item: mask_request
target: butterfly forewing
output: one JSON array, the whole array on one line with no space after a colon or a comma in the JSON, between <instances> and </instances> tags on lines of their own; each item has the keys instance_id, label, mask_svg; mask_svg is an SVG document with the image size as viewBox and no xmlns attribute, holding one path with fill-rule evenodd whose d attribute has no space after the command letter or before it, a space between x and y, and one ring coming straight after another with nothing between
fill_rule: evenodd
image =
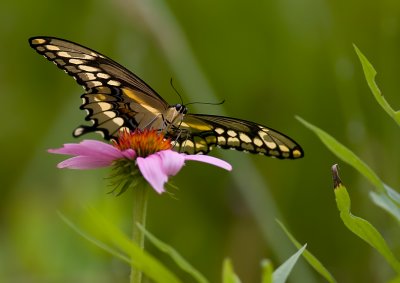
<instances>
[{"instance_id":1,"label":"butterfly forewing","mask_svg":"<svg viewBox=\"0 0 400 283\"><path fill-rule=\"evenodd\" d=\"M190 154L202 153L207 154L213 146L228 148L279 158L286 158L293 159L303 157L303 152L300 146L293 140L285 135L267 127L248 121L227 117L197 114L187 114L177 111L183 107L169 106L167 102L148 85L136 75L114 61L95 51L70 41L52 37L34 37L29 39L32 48L62 69L84 87L85 92L82 96L83 102L80 109L86 110L87 114L85 119L92 122L92 126L80 126L74 132L74 136L80 136L89 132L99 132L107 139L116 138L120 128L126 128L130 130L150 128L162 131L174 142L177 149Z\"/></svg>"},{"instance_id":2,"label":"butterfly forewing","mask_svg":"<svg viewBox=\"0 0 400 283\"><path fill-rule=\"evenodd\" d=\"M76 79L77 82L85 88L86 93L82 95L83 101L81 108L87 111L86 120L92 121L93 126L81 126L74 131L74 136L79 136L88 132L98 131L107 139L115 137L121 127L126 127L130 129L143 128L161 119L164 112L168 109L168 105L162 97L137 76L116 62L93 50L72 42L52 37L34 37L29 40L30 44L37 52L56 64L61 69Z\"/></svg>"}]
</instances>

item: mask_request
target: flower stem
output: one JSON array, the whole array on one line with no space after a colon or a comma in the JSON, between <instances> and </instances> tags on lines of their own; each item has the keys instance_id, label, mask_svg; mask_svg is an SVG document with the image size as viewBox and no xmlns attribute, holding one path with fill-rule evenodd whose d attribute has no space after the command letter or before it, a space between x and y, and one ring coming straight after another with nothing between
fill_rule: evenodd
<instances>
[{"instance_id":1,"label":"flower stem","mask_svg":"<svg viewBox=\"0 0 400 283\"><path fill-rule=\"evenodd\" d=\"M143 227L145 227L147 207L148 195L150 191L148 187L149 186L147 182L142 182L133 188L133 210L132 241L136 243L142 249L144 249L144 233L137 227L138 222ZM142 272L136 268L132 264L131 266L130 283L142 283ZM132 261L136 259L132 259Z\"/></svg>"}]
</instances>

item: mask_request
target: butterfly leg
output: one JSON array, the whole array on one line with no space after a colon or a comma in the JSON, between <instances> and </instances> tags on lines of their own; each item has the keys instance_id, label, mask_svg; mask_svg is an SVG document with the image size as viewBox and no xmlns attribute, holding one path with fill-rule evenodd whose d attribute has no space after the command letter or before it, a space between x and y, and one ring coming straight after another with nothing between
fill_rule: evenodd
<instances>
[{"instance_id":1,"label":"butterfly leg","mask_svg":"<svg viewBox=\"0 0 400 283\"><path fill-rule=\"evenodd\" d=\"M159 115L154 116L154 118L153 118L146 124L140 127L142 129L152 129L161 132L163 132L165 127L164 124L165 124L164 119L162 114L157 114ZM164 121L161 123L159 122Z\"/></svg>"},{"instance_id":2,"label":"butterfly leg","mask_svg":"<svg viewBox=\"0 0 400 283\"><path fill-rule=\"evenodd\" d=\"M167 137L171 139L173 147L179 151L180 152L186 152L185 147L186 149L187 141L188 141L190 136L190 132L186 129L181 129L175 126L172 126L172 129L167 133Z\"/></svg>"}]
</instances>

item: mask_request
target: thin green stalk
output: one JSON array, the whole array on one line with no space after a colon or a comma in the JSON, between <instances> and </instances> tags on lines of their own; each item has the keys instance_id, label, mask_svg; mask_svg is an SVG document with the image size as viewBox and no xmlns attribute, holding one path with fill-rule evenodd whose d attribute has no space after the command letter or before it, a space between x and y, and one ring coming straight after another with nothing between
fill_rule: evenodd
<instances>
[{"instance_id":1,"label":"thin green stalk","mask_svg":"<svg viewBox=\"0 0 400 283\"><path fill-rule=\"evenodd\" d=\"M144 235L143 230L139 229L137 224L139 224L145 228L148 197L149 191L147 182L144 181L139 184L133 188L133 212L132 235L132 241L136 243L141 249L144 249ZM134 267L134 265L131 265L130 283L142 283L142 271ZM131 260L133 261L136 259L132 258Z\"/></svg>"}]
</instances>

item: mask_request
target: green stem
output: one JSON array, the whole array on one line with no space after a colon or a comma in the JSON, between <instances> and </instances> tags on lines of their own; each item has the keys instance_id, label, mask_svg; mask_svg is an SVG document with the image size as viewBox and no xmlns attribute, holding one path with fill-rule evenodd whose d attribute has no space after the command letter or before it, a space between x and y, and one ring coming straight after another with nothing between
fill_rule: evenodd
<instances>
[{"instance_id":1,"label":"green stem","mask_svg":"<svg viewBox=\"0 0 400 283\"><path fill-rule=\"evenodd\" d=\"M144 233L139 229L137 225L138 223L145 227L147 207L148 195L150 190L149 190L147 182L143 182L133 188L133 210L132 241L138 244L142 250L144 247ZM130 283L142 283L142 272L136 268L131 265ZM135 260L133 257L131 261Z\"/></svg>"}]
</instances>

